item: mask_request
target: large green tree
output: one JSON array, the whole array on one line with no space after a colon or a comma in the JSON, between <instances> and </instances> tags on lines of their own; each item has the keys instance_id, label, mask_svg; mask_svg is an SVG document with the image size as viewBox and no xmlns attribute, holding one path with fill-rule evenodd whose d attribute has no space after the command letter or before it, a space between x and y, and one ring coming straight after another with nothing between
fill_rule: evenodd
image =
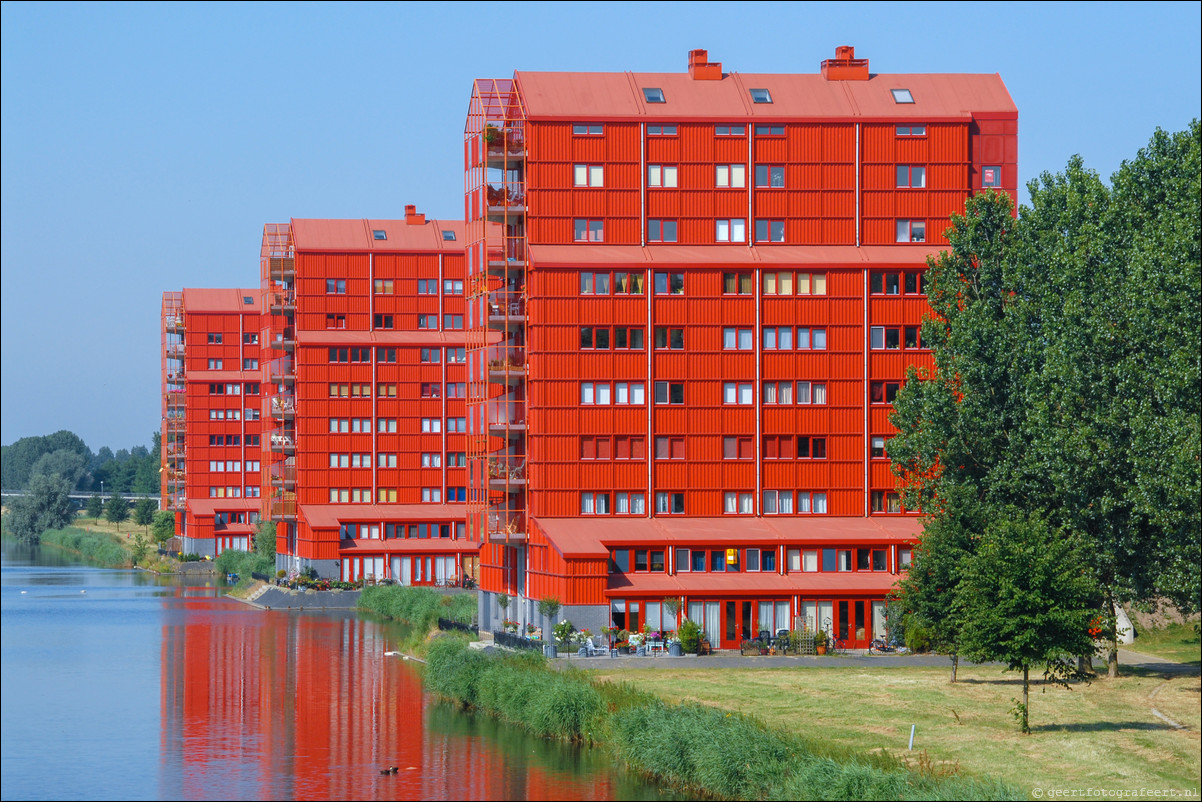
<instances>
[{"instance_id":1,"label":"large green tree","mask_svg":"<svg viewBox=\"0 0 1202 802\"><path fill-rule=\"evenodd\" d=\"M162 546L175 535L175 513L170 510L161 510L155 513L151 531L157 543Z\"/></svg>"},{"instance_id":2,"label":"large green tree","mask_svg":"<svg viewBox=\"0 0 1202 802\"><path fill-rule=\"evenodd\" d=\"M65 527L75 518L69 497L70 487L65 479L57 475L38 474L31 479L26 493L9 501L9 510L5 517L5 531L26 542L37 543L44 531Z\"/></svg>"},{"instance_id":3,"label":"large green tree","mask_svg":"<svg viewBox=\"0 0 1202 802\"><path fill-rule=\"evenodd\" d=\"M153 523L157 509L157 504L153 499L143 498L137 501L133 509L133 520L135 524L148 527Z\"/></svg>"},{"instance_id":4,"label":"large green tree","mask_svg":"<svg viewBox=\"0 0 1202 802\"><path fill-rule=\"evenodd\" d=\"M105 505L105 517L108 522L118 524L128 519L130 514L130 502L119 492L115 492L110 496Z\"/></svg>"}]
</instances>

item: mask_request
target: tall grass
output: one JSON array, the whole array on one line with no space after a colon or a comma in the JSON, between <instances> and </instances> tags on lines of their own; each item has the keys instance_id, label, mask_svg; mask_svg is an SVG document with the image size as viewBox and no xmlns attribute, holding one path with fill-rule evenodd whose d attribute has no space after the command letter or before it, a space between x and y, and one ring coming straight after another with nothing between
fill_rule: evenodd
<instances>
[{"instance_id":1,"label":"tall grass","mask_svg":"<svg viewBox=\"0 0 1202 802\"><path fill-rule=\"evenodd\" d=\"M358 607L407 624L420 631L427 631L435 626L439 617L471 625L476 609L476 597L475 593L455 594L443 594L429 588L392 585L377 585L364 588L358 602Z\"/></svg>"},{"instance_id":2,"label":"tall grass","mask_svg":"<svg viewBox=\"0 0 1202 802\"><path fill-rule=\"evenodd\" d=\"M215 559L215 566L220 574L237 574L240 578L240 584L243 579L250 580L252 572L271 577L276 572L274 559L253 551L249 552L235 549L226 549Z\"/></svg>"},{"instance_id":3,"label":"tall grass","mask_svg":"<svg viewBox=\"0 0 1202 802\"><path fill-rule=\"evenodd\" d=\"M48 530L41 535L41 543L51 545L80 554L85 559L102 567L117 568L131 566L132 559L129 550L115 540L113 536L106 533L90 532L74 527L66 527L61 529Z\"/></svg>"},{"instance_id":4,"label":"tall grass","mask_svg":"<svg viewBox=\"0 0 1202 802\"><path fill-rule=\"evenodd\" d=\"M816 753L801 737L770 728L752 717L694 704L675 705L615 683L594 683L575 671L554 671L537 654L489 655L468 649L460 639L438 638L427 648L426 687L436 694L523 727L541 736L606 745L631 768L685 791L719 798L767 800L816 799L1019 799L1025 796L1017 789L993 780L912 772L888 761L849 755L838 759Z\"/></svg>"}]
</instances>

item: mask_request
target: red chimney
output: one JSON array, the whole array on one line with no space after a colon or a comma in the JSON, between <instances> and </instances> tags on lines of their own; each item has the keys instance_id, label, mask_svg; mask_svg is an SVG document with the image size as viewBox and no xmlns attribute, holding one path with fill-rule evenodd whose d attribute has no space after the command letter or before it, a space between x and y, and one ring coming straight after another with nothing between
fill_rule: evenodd
<instances>
[{"instance_id":1,"label":"red chimney","mask_svg":"<svg viewBox=\"0 0 1202 802\"><path fill-rule=\"evenodd\" d=\"M424 225L426 221L424 213L420 214L416 213L416 206L413 204L409 204L405 206L405 220L408 225Z\"/></svg>"},{"instance_id":2,"label":"red chimney","mask_svg":"<svg viewBox=\"0 0 1202 802\"><path fill-rule=\"evenodd\" d=\"M836 46L835 58L822 61L821 66L821 72L824 78L829 81L850 80L865 81L869 79L869 63L867 59L856 59L853 46Z\"/></svg>"},{"instance_id":3,"label":"red chimney","mask_svg":"<svg viewBox=\"0 0 1202 802\"><path fill-rule=\"evenodd\" d=\"M692 80L722 80L722 67L721 62L708 63L708 52L704 49L689 50L689 60L688 71Z\"/></svg>"}]
</instances>

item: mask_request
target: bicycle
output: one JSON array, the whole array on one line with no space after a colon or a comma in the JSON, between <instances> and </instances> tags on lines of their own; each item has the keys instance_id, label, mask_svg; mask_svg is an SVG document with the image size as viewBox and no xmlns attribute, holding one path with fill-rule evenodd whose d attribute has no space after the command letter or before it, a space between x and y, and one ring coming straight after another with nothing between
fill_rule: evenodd
<instances>
[{"instance_id":1,"label":"bicycle","mask_svg":"<svg viewBox=\"0 0 1202 802\"><path fill-rule=\"evenodd\" d=\"M866 652L870 655L875 654L887 654L896 653L900 650L896 641L891 642L887 642L882 638L876 638L871 641Z\"/></svg>"}]
</instances>

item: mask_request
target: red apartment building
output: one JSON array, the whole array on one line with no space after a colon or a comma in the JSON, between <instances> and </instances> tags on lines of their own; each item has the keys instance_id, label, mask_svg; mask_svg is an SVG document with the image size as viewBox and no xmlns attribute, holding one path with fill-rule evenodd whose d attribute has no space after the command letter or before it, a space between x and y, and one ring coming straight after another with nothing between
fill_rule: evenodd
<instances>
[{"instance_id":1,"label":"red apartment building","mask_svg":"<svg viewBox=\"0 0 1202 802\"><path fill-rule=\"evenodd\" d=\"M845 46L815 74L728 73L697 49L682 74L516 72L512 78L475 81L465 127L465 223L428 221L409 206L404 220L295 220L265 227L261 257L261 344L263 514L277 522L279 566L348 579L385 577L410 585L478 578L482 627L500 622L499 595L515 599L503 616L537 622L536 601L554 596L576 626L675 629L680 615L698 621L715 647L732 647L755 632L802 624L826 629L856 647L882 632L885 597L908 562L919 521L900 505L886 454L891 403L909 365L932 364L921 340L925 259L947 245L942 231L970 194L987 188L1017 195L1017 109L998 75L877 75ZM218 403L198 390L219 382L217 374L194 375L213 358L185 294L164 304L165 361L186 342L188 379L164 361L164 496L179 492L177 469L187 467L188 498L209 501L185 520L192 533L228 509L210 497L217 480L192 476L210 461L248 458L207 452L210 432L178 425L172 391L187 386L189 403ZM174 326L178 307L188 314L187 336ZM244 438L248 421L223 424ZM180 444L201 454L181 464Z\"/></svg>"},{"instance_id":2,"label":"red apartment building","mask_svg":"<svg viewBox=\"0 0 1202 802\"><path fill-rule=\"evenodd\" d=\"M814 75L726 73L701 50L690 52L687 74L516 72L512 79L476 81L465 128L467 255L469 539L481 541L481 624L496 622L498 593L518 598L507 616L533 619L533 601L554 595L576 626L676 629L666 599L682 600L682 614L700 623L716 648L803 620L860 647L883 630L884 598L907 565L919 522L899 504L885 449L891 400L910 364L931 365L918 330L928 308L922 288L926 258L947 244L942 232L969 195L986 187L1016 193L1017 110L998 75L883 75L844 46Z\"/></svg>"},{"instance_id":3,"label":"red apartment building","mask_svg":"<svg viewBox=\"0 0 1202 802\"><path fill-rule=\"evenodd\" d=\"M177 533L186 552L214 557L226 548L249 549L251 536L260 515L260 420L261 408L260 347L260 311L258 290L230 289L185 289L181 292L165 292L162 305L162 454L161 488L163 508L175 511Z\"/></svg>"},{"instance_id":4,"label":"red apartment building","mask_svg":"<svg viewBox=\"0 0 1202 802\"><path fill-rule=\"evenodd\" d=\"M264 495L267 513L277 525L277 552L282 569L314 568L319 574L348 580L393 578L405 584L448 584L476 574L479 545L465 539L466 488L464 270L463 223L429 220L409 205L403 220L294 220L265 227L261 256L265 385L264 416L271 419L264 436Z\"/></svg>"}]
</instances>

